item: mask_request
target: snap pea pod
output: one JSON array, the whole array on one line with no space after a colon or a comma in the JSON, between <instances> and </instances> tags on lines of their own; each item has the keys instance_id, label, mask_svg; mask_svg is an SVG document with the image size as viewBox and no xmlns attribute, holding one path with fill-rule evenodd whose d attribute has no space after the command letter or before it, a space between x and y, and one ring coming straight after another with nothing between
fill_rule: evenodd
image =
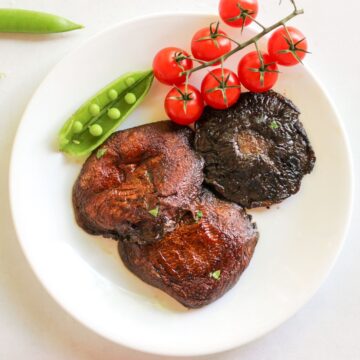
<instances>
[{"instance_id":1,"label":"snap pea pod","mask_svg":"<svg viewBox=\"0 0 360 360\"><path fill-rule=\"evenodd\" d=\"M141 103L151 86L154 76L152 70L127 73L105 87L94 96L83 104L66 122L60 131L59 136L59 150L74 156L81 156L89 153L105 141L137 106Z\"/></svg>"},{"instance_id":2,"label":"snap pea pod","mask_svg":"<svg viewBox=\"0 0 360 360\"><path fill-rule=\"evenodd\" d=\"M48 13L19 9L0 9L0 32L13 33L35 33L40 34L66 32L82 28L84 27L65 18Z\"/></svg>"}]
</instances>

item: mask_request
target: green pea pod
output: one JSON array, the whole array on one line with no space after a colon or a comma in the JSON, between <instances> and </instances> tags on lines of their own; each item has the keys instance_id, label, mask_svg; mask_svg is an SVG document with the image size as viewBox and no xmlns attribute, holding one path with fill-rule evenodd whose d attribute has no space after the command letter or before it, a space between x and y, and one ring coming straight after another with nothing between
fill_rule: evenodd
<instances>
[{"instance_id":1,"label":"green pea pod","mask_svg":"<svg viewBox=\"0 0 360 360\"><path fill-rule=\"evenodd\" d=\"M127 73L108 85L87 101L66 121L59 134L59 150L74 156L80 156L88 154L106 140L126 118L142 101L149 90L153 81L154 76L152 70L146 71Z\"/></svg>"},{"instance_id":2,"label":"green pea pod","mask_svg":"<svg viewBox=\"0 0 360 360\"><path fill-rule=\"evenodd\" d=\"M13 33L34 33L41 34L65 32L83 28L83 26L75 23L62 17L47 13L27 10L19 9L0 9L0 32Z\"/></svg>"}]
</instances>

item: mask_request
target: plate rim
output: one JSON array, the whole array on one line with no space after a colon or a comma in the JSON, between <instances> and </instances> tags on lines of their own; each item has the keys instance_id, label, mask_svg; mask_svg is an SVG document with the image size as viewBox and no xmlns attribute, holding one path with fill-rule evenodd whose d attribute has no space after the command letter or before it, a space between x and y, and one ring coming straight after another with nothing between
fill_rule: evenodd
<instances>
[{"instance_id":1,"label":"plate rim","mask_svg":"<svg viewBox=\"0 0 360 360\"><path fill-rule=\"evenodd\" d=\"M179 12L156 12L140 16L133 17L129 19L117 22L96 33L80 42L76 47L64 55L60 60L55 63L43 78L32 94L21 116L12 145L9 165L8 182L8 195L12 220L18 242L26 260L41 285L55 302L63 310L83 326L104 339L128 348L150 354L174 356L194 356L207 355L219 353L233 349L254 341L264 336L294 316L314 295L318 291L328 278L343 248L347 238L353 214L354 200L354 168L353 157L349 140L343 120L333 100L328 91L314 72L307 64L305 66L310 75L325 97L331 110L336 117L340 133L343 139L349 173L348 186L349 200L347 204L346 222L343 227L342 234L339 240L339 244L325 272L316 287L304 297L298 307L290 313L282 317L270 327L261 332L255 336L251 336L240 344L224 345L217 346L213 343L210 349L202 349L189 351L185 349L178 351L164 351L158 348L151 349L145 346L129 344L121 341L120 339L102 333L80 317L60 299L56 295L47 285L47 281L38 271L26 249L25 243L20 235L19 225L19 221L16 216L16 207L14 199L14 195L15 190L13 185L16 171L15 158L22 126L34 100L51 75L59 66L83 47L97 38L102 36L106 33L130 24L149 19L164 17L185 16L189 17L206 16L210 17L218 14L214 11L181 11Z\"/></svg>"}]
</instances>

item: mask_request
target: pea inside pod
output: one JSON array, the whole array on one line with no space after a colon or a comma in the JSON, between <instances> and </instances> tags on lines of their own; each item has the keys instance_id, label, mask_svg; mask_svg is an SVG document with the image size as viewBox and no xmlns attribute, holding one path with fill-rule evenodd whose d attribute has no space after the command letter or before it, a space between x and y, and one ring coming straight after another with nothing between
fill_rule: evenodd
<instances>
[{"instance_id":1,"label":"pea inside pod","mask_svg":"<svg viewBox=\"0 0 360 360\"><path fill-rule=\"evenodd\" d=\"M83 28L83 26L67 19L59 16L47 13L20 9L0 9L0 32L13 33L34 33L41 34L65 32Z\"/></svg>"},{"instance_id":2,"label":"pea inside pod","mask_svg":"<svg viewBox=\"0 0 360 360\"><path fill-rule=\"evenodd\" d=\"M106 140L136 107L140 104L150 88L154 77L153 72L150 70L128 73L122 76L102 89L94 96L85 102L66 122L59 133L59 150L74 156L81 156L89 153L96 148Z\"/></svg>"}]
</instances>

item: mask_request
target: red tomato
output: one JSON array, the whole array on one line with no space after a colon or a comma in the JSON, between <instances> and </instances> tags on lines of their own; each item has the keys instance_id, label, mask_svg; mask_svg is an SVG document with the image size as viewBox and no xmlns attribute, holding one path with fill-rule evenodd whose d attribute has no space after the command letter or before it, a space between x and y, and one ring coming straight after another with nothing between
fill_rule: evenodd
<instances>
[{"instance_id":1,"label":"red tomato","mask_svg":"<svg viewBox=\"0 0 360 360\"><path fill-rule=\"evenodd\" d=\"M230 26L243 28L245 26L249 25L252 21L251 17L256 18L258 11L258 0L220 0L219 7L219 12L220 16L224 22Z\"/></svg>"},{"instance_id":2,"label":"red tomato","mask_svg":"<svg viewBox=\"0 0 360 360\"><path fill-rule=\"evenodd\" d=\"M182 125L187 125L192 123L198 120L202 114L204 107L203 100L200 93L198 89L191 85L187 85L187 90L185 84L183 84L178 87L172 88L165 98L165 110L170 119L176 123Z\"/></svg>"},{"instance_id":3,"label":"red tomato","mask_svg":"<svg viewBox=\"0 0 360 360\"><path fill-rule=\"evenodd\" d=\"M189 55L188 53L181 49L174 47L168 47L159 51L154 58L153 63L153 69L155 77L161 82L168 85L176 85L185 82L186 76L180 74L184 71L192 68L193 64L192 60L186 59Z\"/></svg>"},{"instance_id":4,"label":"red tomato","mask_svg":"<svg viewBox=\"0 0 360 360\"><path fill-rule=\"evenodd\" d=\"M269 54L278 64L286 66L290 66L298 64L305 56L307 51L308 45L306 40L303 34L297 29L293 27L287 27L287 32L284 27L275 31L271 36L268 43L268 50Z\"/></svg>"},{"instance_id":5,"label":"red tomato","mask_svg":"<svg viewBox=\"0 0 360 360\"><path fill-rule=\"evenodd\" d=\"M206 103L210 106L217 109L225 109L230 107L236 103L239 98L241 93L240 84L239 80L236 74L228 69L223 69L219 68L212 71L206 75L202 82L201 90L202 96Z\"/></svg>"},{"instance_id":6,"label":"red tomato","mask_svg":"<svg viewBox=\"0 0 360 360\"><path fill-rule=\"evenodd\" d=\"M231 42L227 37L226 39L227 34L219 28L219 23L215 24L213 23L208 28L203 28L196 32L192 39L191 46L192 53L195 58L205 61L210 61L215 59L225 54L231 50Z\"/></svg>"},{"instance_id":7,"label":"red tomato","mask_svg":"<svg viewBox=\"0 0 360 360\"><path fill-rule=\"evenodd\" d=\"M238 74L240 82L249 90L253 92L263 92L267 91L273 87L277 80L278 76L278 69L276 64L267 53L262 53L263 63L262 65L261 60L257 51L254 51L247 54L243 57L239 63L238 68ZM261 81L261 74L263 74L263 81Z\"/></svg>"}]
</instances>

